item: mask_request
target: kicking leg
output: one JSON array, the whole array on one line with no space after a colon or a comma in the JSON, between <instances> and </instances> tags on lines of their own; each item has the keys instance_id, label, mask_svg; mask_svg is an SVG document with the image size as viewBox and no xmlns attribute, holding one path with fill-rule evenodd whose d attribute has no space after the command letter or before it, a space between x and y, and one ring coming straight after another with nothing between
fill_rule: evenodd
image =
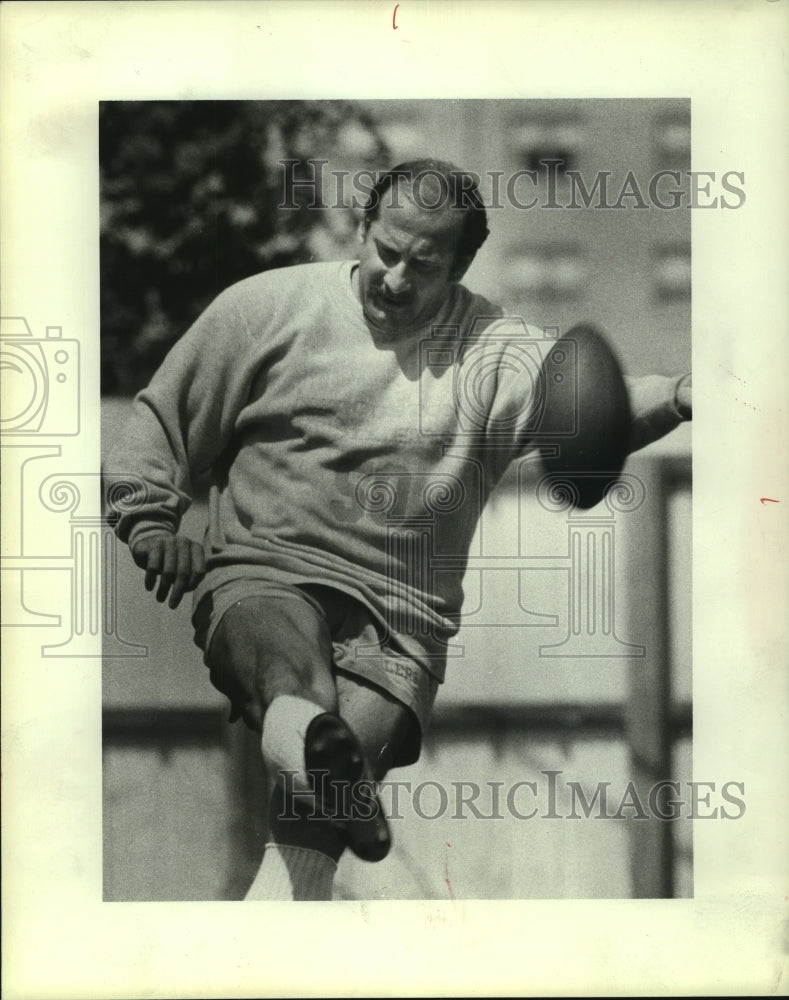
<instances>
[{"instance_id":1,"label":"kicking leg","mask_svg":"<svg viewBox=\"0 0 789 1000\"><path fill-rule=\"evenodd\" d=\"M388 851L390 842L387 822L380 803L371 786L383 778L396 759L399 747L412 725L410 711L389 694L358 677L340 673L337 677L338 715L320 717L316 722L328 721L328 746L335 740L334 722L341 726L340 733L350 734L359 750L363 767L355 774L344 775L325 757L325 769L342 790L338 795L336 808L342 824L340 829L331 821L326 829L326 818L315 811L300 807L296 797L290 798L279 783L275 788L269 820L273 841L304 850L322 850L337 862L347 842L357 856L372 861L382 859ZM355 795L360 778L370 783L363 797Z\"/></svg>"},{"instance_id":2,"label":"kicking leg","mask_svg":"<svg viewBox=\"0 0 789 1000\"><path fill-rule=\"evenodd\" d=\"M304 741L311 720L337 710L337 693L331 670L331 641L328 624L318 609L298 595L285 592L246 597L235 604L223 617L214 634L209 655L212 682L227 695L248 726L264 735L264 753L274 791L271 804L271 841L247 899L329 899L336 863L345 845L345 834L313 809L289 802L287 809L277 770L283 770L306 787ZM297 805L298 821L282 822L277 817L291 814Z\"/></svg>"},{"instance_id":3,"label":"kicking leg","mask_svg":"<svg viewBox=\"0 0 789 1000\"><path fill-rule=\"evenodd\" d=\"M333 678L331 628L343 614L343 605L324 600L318 607L298 594L288 593L253 597L237 602L225 615L215 633L210 652L212 679L229 697L248 725L263 734L262 745L273 788L269 820L271 841L247 899L329 899L336 863L347 843L358 856L377 861L389 848L388 826L376 798L366 797L373 809L361 815L351 810L349 820L339 825L302 792L313 790L315 771L327 770L331 781L349 790L361 777L380 780L396 758L398 747L411 723L409 711L389 694L356 676L342 673Z\"/></svg>"},{"instance_id":4,"label":"kicking leg","mask_svg":"<svg viewBox=\"0 0 789 1000\"><path fill-rule=\"evenodd\" d=\"M410 710L390 694L372 683L354 674L342 672L337 674L336 683L339 713L352 729L361 745L373 779L377 781L381 780L396 761L400 747L414 723Z\"/></svg>"}]
</instances>

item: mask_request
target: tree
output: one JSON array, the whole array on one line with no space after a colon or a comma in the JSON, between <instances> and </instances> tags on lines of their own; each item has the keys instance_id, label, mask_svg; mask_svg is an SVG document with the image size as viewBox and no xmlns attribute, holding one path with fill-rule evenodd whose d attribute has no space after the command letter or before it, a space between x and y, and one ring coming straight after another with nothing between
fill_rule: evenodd
<instances>
[{"instance_id":1,"label":"tree","mask_svg":"<svg viewBox=\"0 0 789 1000\"><path fill-rule=\"evenodd\" d=\"M173 343L221 290L255 272L307 261L349 255L355 219L350 209L335 209L336 185L325 196L326 211L310 207L315 198L309 188L297 186L292 194L297 209L280 209L284 199L284 160L296 160L293 177L307 181L316 175L309 158L329 160L324 177L339 164L374 170L387 166L388 152L370 116L354 102L165 101L161 102L103 102L100 107L99 145L101 185L101 373L103 394L131 395L146 384Z\"/></svg>"}]
</instances>

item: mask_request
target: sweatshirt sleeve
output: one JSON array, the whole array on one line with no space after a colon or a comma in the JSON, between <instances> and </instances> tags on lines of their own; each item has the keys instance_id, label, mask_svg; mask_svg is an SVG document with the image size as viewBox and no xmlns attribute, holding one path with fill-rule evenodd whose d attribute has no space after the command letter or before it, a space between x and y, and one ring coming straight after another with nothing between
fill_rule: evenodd
<instances>
[{"instance_id":1,"label":"sweatshirt sleeve","mask_svg":"<svg viewBox=\"0 0 789 1000\"><path fill-rule=\"evenodd\" d=\"M103 471L110 518L120 539L131 545L147 534L164 530L176 534L182 517L191 502L192 483L196 477L213 466L229 443L237 415L248 399L254 372L252 338L232 288L216 298L172 349L148 386L135 397L127 425L107 456Z\"/></svg>"},{"instance_id":2,"label":"sweatshirt sleeve","mask_svg":"<svg viewBox=\"0 0 789 1000\"><path fill-rule=\"evenodd\" d=\"M645 447L669 433L685 420L690 419L690 412L683 412L678 404L677 394L681 382L689 378L688 373L681 376L648 375L641 377L625 376L625 382L629 393L632 415L631 431L629 449L631 453Z\"/></svg>"}]
</instances>

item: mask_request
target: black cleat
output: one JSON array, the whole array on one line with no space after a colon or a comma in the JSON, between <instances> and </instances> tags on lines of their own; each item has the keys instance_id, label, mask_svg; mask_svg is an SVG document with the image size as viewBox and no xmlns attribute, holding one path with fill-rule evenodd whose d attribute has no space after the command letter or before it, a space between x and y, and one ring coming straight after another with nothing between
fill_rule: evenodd
<instances>
[{"instance_id":1,"label":"black cleat","mask_svg":"<svg viewBox=\"0 0 789 1000\"><path fill-rule=\"evenodd\" d=\"M365 765L363 753L357 738L342 718L334 713L322 713L310 722L305 737L305 764L326 815L343 822L351 850L363 861L380 861L388 854L391 844L391 837L387 820L372 782L365 781ZM361 791L368 793L361 799Z\"/></svg>"}]
</instances>

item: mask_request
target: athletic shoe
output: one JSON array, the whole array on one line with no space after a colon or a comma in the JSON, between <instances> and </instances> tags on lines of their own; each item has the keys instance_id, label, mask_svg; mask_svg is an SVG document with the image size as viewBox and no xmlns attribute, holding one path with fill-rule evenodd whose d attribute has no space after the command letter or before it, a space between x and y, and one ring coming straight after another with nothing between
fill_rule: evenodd
<instances>
[{"instance_id":1,"label":"athletic shoe","mask_svg":"<svg viewBox=\"0 0 789 1000\"><path fill-rule=\"evenodd\" d=\"M313 782L324 813L342 824L346 830L349 846L360 859L368 861L380 861L387 855L391 845L391 837L388 823L372 782L366 781L364 754L357 738L342 718L334 713L324 713L312 719L305 734L305 763L307 772ZM362 798L359 793L363 790L369 793Z\"/></svg>"}]
</instances>

